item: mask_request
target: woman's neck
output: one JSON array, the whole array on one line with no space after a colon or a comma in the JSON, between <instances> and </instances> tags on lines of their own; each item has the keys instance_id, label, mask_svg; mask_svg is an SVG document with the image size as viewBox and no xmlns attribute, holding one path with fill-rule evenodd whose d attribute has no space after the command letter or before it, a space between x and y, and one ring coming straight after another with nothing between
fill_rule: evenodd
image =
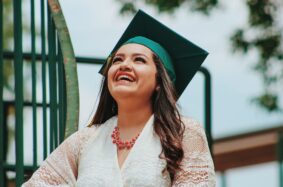
<instances>
[{"instance_id":1,"label":"woman's neck","mask_svg":"<svg viewBox=\"0 0 283 187\"><path fill-rule=\"evenodd\" d=\"M118 123L117 125L121 128L132 128L137 127L135 128L143 127L153 113L151 104L138 104L134 105L133 103L127 103L119 104L118 102Z\"/></svg>"}]
</instances>

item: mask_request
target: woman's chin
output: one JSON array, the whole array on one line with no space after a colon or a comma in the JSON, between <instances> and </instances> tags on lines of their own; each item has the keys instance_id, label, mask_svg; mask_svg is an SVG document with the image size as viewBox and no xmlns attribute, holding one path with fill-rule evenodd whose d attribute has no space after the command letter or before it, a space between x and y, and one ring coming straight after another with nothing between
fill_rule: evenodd
<instances>
[{"instance_id":1,"label":"woman's chin","mask_svg":"<svg viewBox=\"0 0 283 187\"><path fill-rule=\"evenodd\" d=\"M118 86L120 87L115 87L117 88L113 89L111 95L115 98L119 98L130 97L136 95L136 91L137 92L135 89L125 86Z\"/></svg>"}]
</instances>

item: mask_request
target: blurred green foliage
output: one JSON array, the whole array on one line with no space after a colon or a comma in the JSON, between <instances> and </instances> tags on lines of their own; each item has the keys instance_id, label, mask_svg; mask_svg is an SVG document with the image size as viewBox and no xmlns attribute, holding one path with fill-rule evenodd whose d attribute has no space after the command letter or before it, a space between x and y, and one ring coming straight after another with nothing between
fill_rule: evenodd
<instances>
[{"instance_id":1,"label":"blurred green foliage","mask_svg":"<svg viewBox=\"0 0 283 187\"><path fill-rule=\"evenodd\" d=\"M2 0L3 6L3 15L4 19L3 20L3 31L3 41L1 41L3 44L3 50L6 51L13 51L14 49L14 37L13 8L13 1L11 0ZM14 94L14 68L13 61L11 60L4 59L3 74L3 79L4 89L8 91L10 94ZM22 17L23 23L23 35L28 34L30 33L29 22L25 21L27 16L26 14L23 14L23 19ZM27 1L26 0L22 0L23 4ZM26 88L25 91L28 95L28 91Z\"/></svg>"},{"instance_id":2,"label":"blurred green foliage","mask_svg":"<svg viewBox=\"0 0 283 187\"><path fill-rule=\"evenodd\" d=\"M278 0L271 1L253 0L247 0L246 5L249 12L248 22L246 27L238 28L231 37L231 40L234 51L246 54L250 52L256 52L257 56L257 60L253 68L258 74L262 80L264 87L263 93L253 99L253 101L263 107L268 111L281 111L278 100L280 92L280 86L282 91L283 75L283 63L282 28L280 28L280 20L282 23L282 15L280 18L280 7L282 9L283 4Z\"/></svg>"},{"instance_id":3,"label":"blurred green foliage","mask_svg":"<svg viewBox=\"0 0 283 187\"><path fill-rule=\"evenodd\" d=\"M210 11L218 4L218 0L142 0L144 1L139 1L155 8L161 13L172 13L180 7L186 5L191 8L192 11L199 11L205 14L209 14ZM134 0L115 0L121 3L121 7L120 12L121 14L134 13L136 12L138 7L137 6L138 1Z\"/></svg>"},{"instance_id":4,"label":"blurred green foliage","mask_svg":"<svg viewBox=\"0 0 283 187\"><path fill-rule=\"evenodd\" d=\"M11 51L13 47L13 16L12 12L13 10L12 1L10 0L4 0L2 1L3 5L3 11L4 19L2 25L3 23L3 41L1 41L3 44L3 49L7 51L9 50ZM13 62L10 60L5 60L3 68L3 80L4 88L5 88L9 91L13 92L12 85L11 87L12 81L12 76L14 71L13 68Z\"/></svg>"},{"instance_id":5,"label":"blurred green foliage","mask_svg":"<svg viewBox=\"0 0 283 187\"><path fill-rule=\"evenodd\" d=\"M257 56L257 60L254 64L253 70L258 73L259 76L262 80L264 87L263 91L259 95L254 97L252 101L270 112L280 110L278 99L280 91L278 85L282 90L283 76L283 51L282 43L283 39L282 34L282 29L278 23L283 21L280 13L280 9L282 14L283 4L280 0L267 1L259 0L246 0L245 2L248 12L248 21L245 27L236 29L229 39L234 52L238 52L245 54L256 52ZM185 5L189 5L191 11L196 11L208 15L214 9L216 9L219 4L218 0L145 0L139 1L155 8L161 13L166 13L171 14L179 8ZM121 3L120 13L122 14L135 13L138 9L137 5L138 1L134 0L115 0Z\"/></svg>"}]
</instances>

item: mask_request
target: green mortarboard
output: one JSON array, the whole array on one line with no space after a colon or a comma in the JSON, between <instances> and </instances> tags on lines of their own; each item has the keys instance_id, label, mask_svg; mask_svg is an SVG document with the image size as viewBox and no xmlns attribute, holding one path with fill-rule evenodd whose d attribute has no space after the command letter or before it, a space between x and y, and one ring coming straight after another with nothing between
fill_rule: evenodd
<instances>
[{"instance_id":1,"label":"green mortarboard","mask_svg":"<svg viewBox=\"0 0 283 187\"><path fill-rule=\"evenodd\" d=\"M140 10L139 10L134 17L124 33L112 51L111 54L120 48L123 44L130 43L138 43L146 46L152 50L161 60L161 62L163 58L165 62L162 62L166 70L175 86L176 91L179 97L185 89L205 59L208 54L207 52L186 39L170 29L147 14ZM105 63L99 71L101 74L106 64ZM167 57L167 53L169 54L170 58Z\"/></svg>"}]
</instances>

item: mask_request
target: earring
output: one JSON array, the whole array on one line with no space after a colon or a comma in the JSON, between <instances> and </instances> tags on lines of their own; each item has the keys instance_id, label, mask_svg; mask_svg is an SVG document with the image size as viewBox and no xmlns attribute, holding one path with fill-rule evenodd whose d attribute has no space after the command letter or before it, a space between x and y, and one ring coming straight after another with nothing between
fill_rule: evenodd
<instances>
[{"instance_id":1,"label":"earring","mask_svg":"<svg viewBox=\"0 0 283 187\"><path fill-rule=\"evenodd\" d=\"M160 89L160 86L157 86L155 90L156 90L157 93Z\"/></svg>"}]
</instances>

